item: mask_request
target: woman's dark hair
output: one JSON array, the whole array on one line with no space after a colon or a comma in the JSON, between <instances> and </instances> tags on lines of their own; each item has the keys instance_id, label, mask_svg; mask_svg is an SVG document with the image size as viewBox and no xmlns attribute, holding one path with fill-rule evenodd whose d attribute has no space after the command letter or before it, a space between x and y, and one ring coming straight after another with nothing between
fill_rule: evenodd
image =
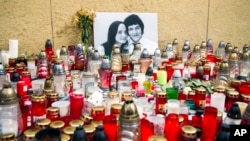
<instances>
[{"instance_id":1,"label":"woman's dark hair","mask_svg":"<svg viewBox=\"0 0 250 141\"><path fill-rule=\"evenodd\" d=\"M120 24L124 24L123 23L122 21L115 21L109 26L108 33L107 42L103 43L102 45L104 46L105 54L106 55L110 56L111 54L113 45L116 43L115 37L117 33L118 28Z\"/></svg>"},{"instance_id":2,"label":"woman's dark hair","mask_svg":"<svg viewBox=\"0 0 250 141\"><path fill-rule=\"evenodd\" d=\"M141 27L142 31L142 35L144 32L144 23L143 22L139 16L135 14L131 14L133 15L129 15L126 19L125 17L124 24L126 25L127 31L128 33L128 26L135 25L137 24Z\"/></svg>"}]
</instances>

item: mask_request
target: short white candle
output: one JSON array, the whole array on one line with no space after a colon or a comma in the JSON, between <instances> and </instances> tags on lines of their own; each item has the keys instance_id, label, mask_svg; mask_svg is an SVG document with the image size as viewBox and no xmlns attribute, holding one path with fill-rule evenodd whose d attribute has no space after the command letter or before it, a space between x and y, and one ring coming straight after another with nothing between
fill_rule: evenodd
<instances>
[{"instance_id":1,"label":"short white candle","mask_svg":"<svg viewBox=\"0 0 250 141\"><path fill-rule=\"evenodd\" d=\"M178 114L179 114L180 110L180 102L178 100L172 99L170 101L169 99L166 105L167 105L167 114L173 113Z\"/></svg>"},{"instance_id":2,"label":"short white candle","mask_svg":"<svg viewBox=\"0 0 250 141\"><path fill-rule=\"evenodd\" d=\"M0 119L1 133L1 134L14 133L16 137L18 134L18 122L16 120L10 119Z\"/></svg>"}]
</instances>

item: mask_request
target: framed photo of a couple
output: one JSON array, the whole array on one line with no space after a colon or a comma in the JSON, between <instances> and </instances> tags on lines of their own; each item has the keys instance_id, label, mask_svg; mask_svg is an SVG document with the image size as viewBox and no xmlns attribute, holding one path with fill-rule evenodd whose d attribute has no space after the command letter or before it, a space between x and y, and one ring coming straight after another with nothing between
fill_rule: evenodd
<instances>
[{"instance_id":1,"label":"framed photo of a couple","mask_svg":"<svg viewBox=\"0 0 250 141\"><path fill-rule=\"evenodd\" d=\"M140 43L142 51L145 47L148 51L149 55L153 55L156 48L158 48L158 40L157 13L123 13L97 12L94 24L94 45L95 49L99 51L100 55L110 56L112 52L113 45L116 44L119 46L121 51L126 48L131 55L133 52L135 44Z\"/></svg>"}]
</instances>

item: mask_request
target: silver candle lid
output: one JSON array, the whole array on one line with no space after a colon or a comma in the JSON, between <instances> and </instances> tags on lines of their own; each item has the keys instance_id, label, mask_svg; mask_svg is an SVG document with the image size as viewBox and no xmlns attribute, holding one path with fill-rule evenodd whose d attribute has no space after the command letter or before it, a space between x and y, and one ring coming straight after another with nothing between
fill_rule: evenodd
<instances>
[{"instance_id":1,"label":"silver candle lid","mask_svg":"<svg viewBox=\"0 0 250 141\"><path fill-rule=\"evenodd\" d=\"M56 62L53 67L53 75L64 75L65 73L65 71L60 61L56 61Z\"/></svg>"},{"instance_id":2,"label":"silver candle lid","mask_svg":"<svg viewBox=\"0 0 250 141\"><path fill-rule=\"evenodd\" d=\"M77 53L84 53L83 46L81 43L79 43L77 44L75 49Z\"/></svg>"},{"instance_id":3,"label":"silver candle lid","mask_svg":"<svg viewBox=\"0 0 250 141\"><path fill-rule=\"evenodd\" d=\"M109 59L106 57L102 60L101 68L106 69L110 69L111 68Z\"/></svg>"},{"instance_id":4,"label":"silver candle lid","mask_svg":"<svg viewBox=\"0 0 250 141\"><path fill-rule=\"evenodd\" d=\"M182 51L190 51L190 46L184 45L182 49Z\"/></svg>"},{"instance_id":5,"label":"silver candle lid","mask_svg":"<svg viewBox=\"0 0 250 141\"><path fill-rule=\"evenodd\" d=\"M141 54L141 58L149 58L149 54L147 49L145 48L144 48Z\"/></svg>"},{"instance_id":6,"label":"silver candle lid","mask_svg":"<svg viewBox=\"0 0 250 141\"><path fill-rule=\"evenodd\" d=\"M60 55L67 55L67 50L66 46L62 46L60 50Z\"/></svg>"},{"instance_id":7,"label":"silver candle lid","mask_svg":"<svg viewBox=\"0 0 250 141\"><path fill-rule=\"evenodd\" d=\"M189 40L185 40L184 42L184 46L189 46L190 48L190 44Z\"/></svg>"},{"instance_id":8,"label":"silver candle lid","mask_svg":"<svg viewBox=\"0 0 250 141\"><path fill-rule=\"evenodd\" d=\"M208 39L206 45L209 46L213 46L212 40L210 39Z\"/></svg>"},{"instance_id":9,"label":"silver candle lid","mask_svg":"<svg viewBox=\"0 0 250 141\"><path fill-rule=\"evenodd\" d=\"M6 72L4 66L3 67L2 63L0 63L0 75L6 75Z\"/></svg>"},{"instance_id":10,"label":"silver candle lid","mask_svg":"<svg viewBox=\"0 0 250 141\"><path fill-rule=\"evenodd\" d=\"M95 50L92 56L92 60L100 60L100 55L98 51L99 50Z\"/></svg>"},{"instance_id":11,"label":"silver candle lid","mask_svg":"<svg viewBox=\"0 0 250 141\"><path fill-rule=\"evenodd\" d=\"M161 52L159 48L156 48L154 52L154 56L157 57L161 57Z\"/></svg>"},{"instance_id":12,"label":"silver candle lid","mask_svg":"<svg viewBox=\"0 0 250 141\"><path fill-rule=\"evenodd\" d=\"M168 43L165 50L168 51L173 51L173 47L172 44Z\"/></svg>"},{"instance_id":13,"label":"silver candle lid","mask_svg":"<svg viewBox=\"0 0 250 141\"><path fill-rule=\"evenodd\" d=\"M225 42L224 41L220 41L219 46L218 44L218 48L225 48Z\"/></svg>"}]
</instances>

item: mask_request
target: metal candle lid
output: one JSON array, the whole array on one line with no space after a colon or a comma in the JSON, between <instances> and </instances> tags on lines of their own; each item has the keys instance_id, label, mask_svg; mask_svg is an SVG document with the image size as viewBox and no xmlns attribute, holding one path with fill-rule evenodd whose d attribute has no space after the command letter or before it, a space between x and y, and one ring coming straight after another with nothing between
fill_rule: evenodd
<instances>
[{"instance_id":1,"label":"metal candle lid","mask_svg":"<svg viewBox=\"0 0 250 141\"><path fill-rule=\"evenodd\" d=\"M227 117L234 119L241 119L241 114L240 109L238 103L234 102L236 103L233 103L228 112Z\"/></svg>"},{"instance_id":2,"label":"metal candle lid","mask_svg":"<svg viewBox=\"0 0 250 141\"><path fill-rule=\"evenodd\" d=\"M247 52L243 52L242 56L241 54L241 59L239 60L245 61L249 61L250 57L249 58L249 53Z\"/></svg>"},{"instance_id":3,"label":"metal candle lid","mask_svg":"<svg viewBox=\"0 0 250 141\"><path fill-rule=\"evenodd\" d=\"M175 38L172 43L172 45L178 45L178 40Z\"/></svg>"},{"instance_id":4,"label":"metal candle lid","mask_svg":"<svg viewBox=\"0 0 250 141\"><path fill-rule=\"evenodd\" d=\"M189 51L190 50L190 46L184 45L182 49L182 51Z\"/></svg>"},{"instance_id":5,"label":"metal candle lid","mask_svg":"<svg viewBox=\"0 0 250 141\"><path fill-rule=\"evenodd\" d=\"M196 44L193 49L193 53L199 53L200 51L200 46L197 44Z\"/></svg>"},{"instance_id":6,"label":"metal candle lid","mask_svg":"<svg viewBox=\"0 0 250 141\"><path fill-rule=\"evenodd\" d=\"M113 48L113 53L116 54L120 54L120 49L117 45L117 47Z\"/></svg>"},{"instance_id":7,"label":"metal candle lid","mask_svg":"<svg viewBox=\"0 0 250 141\"><path fill-rule=\"evenodd\" d=\"M84 53L83 46L81 43L79 43L77 44L75 49L77 53Z\"/></svg>"},{"instance_id":8,"label":"metal candle lid","mask_svg":"<svg viewBox=\"0 0 250 141\"><path fill-rule=\"evenodd\" d=\"M232 52L229 56L229 61L233 62L237 62L239 57L238 58L238 54L236 52Z\"/></svg>"},{"instance_id":9,"label":"metal candle lid","mask_svg":"<svg viewBox=\"0 0 250 141\"><path fill-rule=\"evenodd\" d=\"M98 51L99 50L95 50L93 54L91 59L94 60L100 60L100 55Z\"/></svg>"},{"instance_id":10,"label":"metal candle lid","mask_svg":"<svg viewBox=\"0 0 250 141\"><path fill-rule=\"evenodd\" d=\"M144 48L141 54L141 58L149 58L149 54L147 49L145 48Z\"/></svg>"},{"instance_id":11,"label":"metal candle lid","mask_svg":"<svg viewBox=\"0 0 250 141\"><path fill-rule=\"evenodd\" d=\"M135 104L131 98L130 100L126 100L122 106L121 112L119 118L119 120L122 124L122 122L131 123L133 124L133 122L139 122L140 120L140 119L137 108Z\"/></svg>"},{"instance_id":12,"label":"metal candle lid","mask_svg":"<svg viewBox=\"0 0 250 141\"><path fill-rule=\"evenodd\" d=\"M60 55L67 55L67 50L66 46L62 46L60 50Z\"/></svg>"},{"instance_id":13,"label":"metal candle lid","mask_svg":"<svg viewBox=\"0 0 250 141\"><path fill-rule=\"evenodd\" d=\"M4 66L3 67L2 63L0 63L0 75L6 75L6 72Z\"/></svg>"},{"instance_id":14,"label":"metal candle lid","mask_svg":"<svg viewBox=\"0 0 250 141\"><path fill-rule=\"evenodd\" d=\"M12 75L11 80L13 82L17 82L21 79L20 76L16 70L15 70Z\"/></svg>"},{"instance_id":15,"label":"metal candle lid","mask_svg":"<svg viewBox=\"0 0 250 141\"><path fill-rule=\"evenodd\" d=\"M153 76L153 69L150 65L147 70L145 75L148 76Z\"/></svg>"},{"instance_id":16,"label":"metal candle lid","mask_svg":"<svg viewBox=\"0 0 250 141\"><path fill-rule=\"evenodd\" d=\"M121 54L129 54L129 50L127 45L126 47L123 48L121 52L123 53Z\"/></svg>"},{"instance_id":17,"label":"metal candle lid","mask_svg":"<svg viewBox=\"0 0 250 141\"><path fill-rule=\"evenodd\" d=\"M207 46L212 46L212 41L213 40L209 39L207 41Z\"/></svg>"},{"instance_id":18,"label":"metal candle lid","mask_svg":"<svg viewBox=\"0 0 250 141\"><path fill-rule=\"evenodd\" d=\"M168 58L168 57L167 53L164 49L161 55L161 58Z\"/></svg>"},{"instance_id":19,"label":"metal candle lid","mask_svg":"<svg viewBox=\"0 0 250 141\"><path fill-rule=\"evenodd\" d=\"M233 47L231 43L227 43L225 47L225 52L227 53L231 53L233 49Z\"/></svg>"},{"instance_id":20,"label":"metal candle lid","mask_svg":"<svg viewBox=\"0 0 250 141\"><path fill-rule=\"evenodd\" d=\"M58 60L53 67L53 75L64 75L65 73L64 69L62 65Z\"/></svg>"},{"instance_id":21,"label":"metal candle lid","mask_svg":"<svg viewBox=\"0 0 250 141\"><path fill-rule=\"evenodd\" d=\"M18 99L17 95L11 85L11 83L7 82L3 84L3 87L0 91L0 105L6 105L18 103Z\"/></svg>"},{"instance_id":22,"label":"metal candle lid","mask_svg":"<svg viewBox=\"0 0 250 141\"><path fill-rule=\"evenodd\" d=\"M134 48L134 50L141 51L141 44L139 43L137 43Z\"/></svg>"},{"instance_id":23,"label":"metal candle lid","mask_svg":"<svg viewBox=\"0 0 250 141\"><path fill-rule=\"evenodd\" d=\"M184 42L184 46L189 46L190 48L190 44L189 40L185 40Z\"/></svg>"},{"instance_id":24,"label":"metal candle lid","mask_svg":"<svg viewBox=\"0 0 250 141\"><path fill-rule=\"evenodd\" d=\"M106 57L102 60L101 68L106 69L110 69L111 68L109 59Z\"/></svg>"},{"instance_id":25,"label":"metal candle lid","mask_svg":"<svg viewBox=\"0 0 250 141\"><path fill-rule=\"evenodd\" d=\"M226 71L229 71L229 65L227 61L222 61L219 67L219 71L224 71L222 72Z\"/></svg>"},{"instance_id":26,"label":"metal candle lid","mask_svg":"<svg viewBox=\"0 0 250 141\"><path fill-rule=\"evenodd\" d=\"M52 43L50 39L47 39L45 43L45 47L48 48L52 48Z\"/></svg>"},{"instance_id":27,"label":"metal candle lid","mask_svg":"<svg viewBox=\"0 0 250 141\"><path fill-rule=\"evenodd\" d=\"M206 49L206 42L204 41L202 41L200 47L200 49Z\"/></svg>"},{"instance_id":28,"label":"metal candle lid","mask_svg":"<svg viewBox=\"0 0 250 141\"><path fill-rule=\"evenodd\" d=\"M43 50L41 50L38 56L38 59L46 59L47 57L46 52Z\"/></svg>"},{"instance_id":29,"label":"metal candle lid","mask_svg":"<svg viewBox=\"0 0 250 141\"><path fill-rule=\"evenodd\" d=\"M242 47L243 52L248 52L249 51L249 47L248 44L244 44L243 49Z\"/></svg>"},{"instance_id":30,"label":"metal candle lid","mask_svg":"<svg viewBox=\"0 0 250 141\"><path fill-rule=\"evenodd\" d=\"M173 49L172 44L168 43L165 49L167 51L173 51Z\"/></svg>"},{"instance_id":31,"label":"metal candle lid","mask_svg":"<svg viewBox=\"0 0 250 141\"><path fill-rule=\"evenodd\" d=\"M225 48L225 42L224 41L220 41L219 46L218 44L218 48Z\"/></svg>"},{"instance_id":32,"label":"metal candle lid","mask_svg":"<svg viewBox=\"0 0 250 141\"><path fill-rule=\"evenodd\" d=\"M44 85L44 89L47 90L52 90L53 88L53 81L52 77L47 77L45 80Z\"/></svg>"},{"instance_id":33,"label":"metal candle lid","mask_svg":"<svg viewBox=\"0 0 250 141\"><path fill-rule=\"evenodd\" d=\"M154 56L157 57L161 57L161 52L159 48L156 48L154 52Z\"/></svg>"}]
</instances>

